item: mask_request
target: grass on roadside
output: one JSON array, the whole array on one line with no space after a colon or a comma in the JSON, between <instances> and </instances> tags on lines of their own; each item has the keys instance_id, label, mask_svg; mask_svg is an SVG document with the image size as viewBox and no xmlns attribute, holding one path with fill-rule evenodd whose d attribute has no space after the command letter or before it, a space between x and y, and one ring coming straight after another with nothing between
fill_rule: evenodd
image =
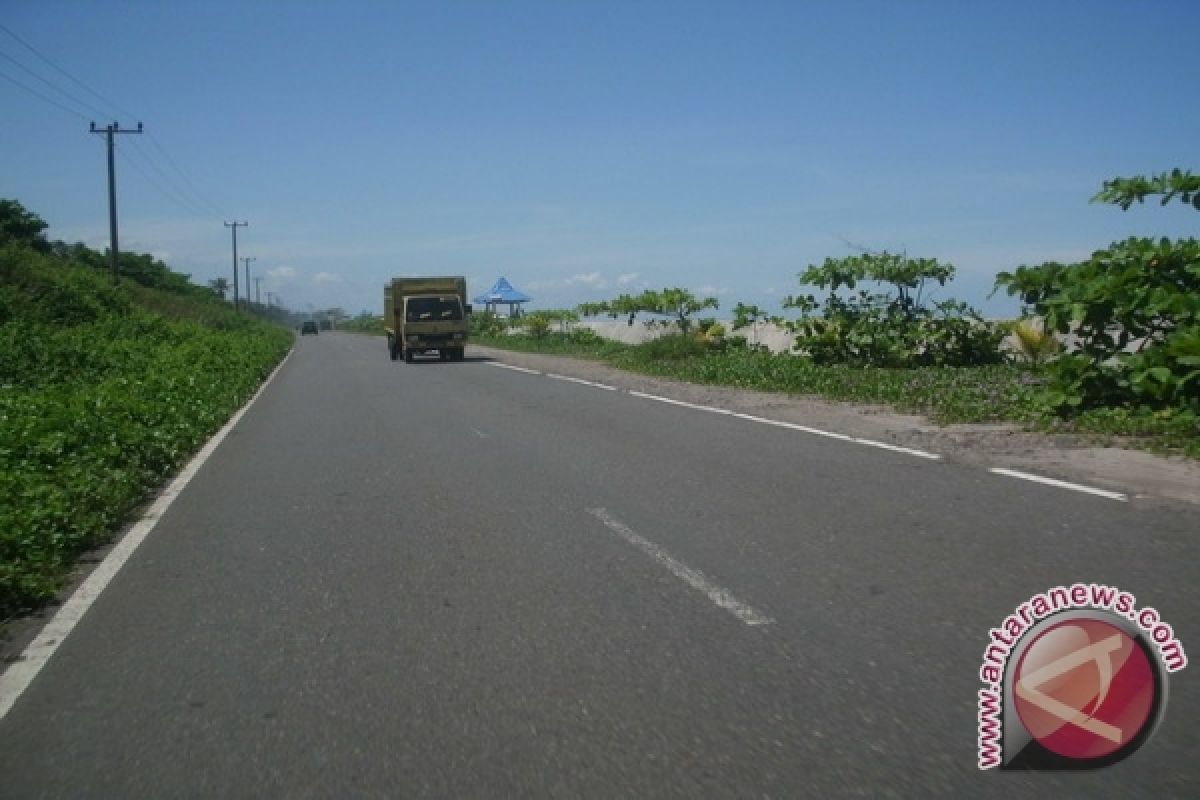
<instances>
[{"instance_id":1,"label":"grass on roadside","mask_svg":"<svg viewBox=\"0 0 1200 800\"><path fill-rule=\"evenodd\" d=\"M1157 412L1140 409L1092 409L1068 420L1046 413L1038 372L1025 365L1011 364L979 367L890 369L815 365L805 358L740 349L713 350L698 342L668 336L639 345L627 345L579 333L569 336L550 334L541 338L518 335L472 338L478 344L516 351L564 355L600 360L622 369L697 383L782 392L867 404L885 404L901 411L920 413L941 424L960 423L1008 422L1043 431L1082 434L1115 443L1200 459L1200 418L1189 412Z\"/></svg>"}]
</instances>

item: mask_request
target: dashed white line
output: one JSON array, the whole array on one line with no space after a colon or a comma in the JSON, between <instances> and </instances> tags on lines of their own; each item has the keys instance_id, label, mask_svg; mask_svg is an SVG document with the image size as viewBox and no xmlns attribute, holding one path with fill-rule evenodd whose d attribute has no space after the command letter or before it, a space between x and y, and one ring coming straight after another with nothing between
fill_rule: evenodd
<instances>
[{"instance_id":1,"label":"dashed white line","mask_svg":"<svg viewBox=\"0 0 1200 800\"><path fill-rule=\"evenodd\" d=\"M733 417L764 424L796 430L802 432L849 442L857 441L854 437L844 434L822 430L798 424L740 413L734 413Z\"/></svg>"},{"instance_id":2,"label":"dashed white line","mask_svg":"<svg viewBox=\"0 0 1200 800\"><path fill-rule=\"evenodd\" d=\"M627 393L631 396L705 412L730 416L754 422L786 428L810 434L873 447L932 460L940 460L942 455L892 444L819 429L808 426L745 414L726 409L683 401L663 396L628 389ZM618 391L617 387L559 374L539 371L498 362L486 362L491 365L530 374L541 375L558 380L566 381L611 391Z\"/></svg>"},{"instance_id":3,"label":"dashed white line","mask_svg":"<svg viewBox=\"0 0 1200 800\"><path fill-rule=\"evenodd\" d=\"M809 426L736 412L721 408L697 404L629 389L626 393L632 396L690 409L729 416L753 422L785 428L809 434L872 447L931 460L942 460L942 455L917 449L815 428ZM1085 493L1123 502L1129 501L1126 494L1083 485L1004 468L988 468L992 473ZM488 362L495 366L532 374L544 374L550 377L612 391L618 391L616 387L552 373L542 373L535 370L494 362Z\"/></svg>"},{"instance_id":4,"label":"dashed white line","mask_svg":"<svg viewBox=\"0 0 1200 800\"><path fill-rule=\"evenodd\" d=\"M601 383L564 375L553 373L545 373L546 377L558 380L566 381L609 391L617 391L617 387Z\"/></svg>"},{"instance_id":5,"label":"dashed white line","mask_svg":"<svg viewBox=\"0 0 1200 800\"><path fill-rule=\"evenodd\" d=\"M990 472L997 474L1066 489L1082 492L1123 502L1127 502L1129 498L1126 494L1092 487L1005 468L989 468Z\"/></svg>"},{"instance_id":6,"label":"dashed white line","mask_svg":"<svg viewBox=\"0 0 1200 800\"><path fill-rule=\"evenodd\" d=\"M661 547L639 535L626 525L613 517L603 508L588 509L588 513L600 520L606 527L647 554L678 578L690 586L706 595L711 602L732 614L747 625L760 626L771 624L774 620L736 598L727 590L711 582L703 573L680 562Z\"/></svg>"},{"instance_id":7,"label":"dashed white line","mask_svg":"<svg viewBox=\"0 0 1200 800\"><path fill-rule=\"evenodd\" d=\"M502 368L529 374L538 375L544 374L537 370L491 361L486 362L490 366Z\"/></svg>"},{"instance_id":8,"label":"dashed white line","mask_svg":"<svg viewBox=\"0 0 1200 800\"><path fill-rule=\"evenodd\" d=\"M633 396L643 398L678 406L714 413L726 415L734 415L731 411L724 409L696 404L656 395L631 390L627 393Z\"/></svg>"},{"instance_id":9,"label":"dashed white line","mask_svg":"<svg viewBox=\"0 0 1200 800\"><path fill-rule=\"evenodd\" d=\"M153 529L175 500L220 444L272 381L295 350L289 352L252 397L206 444L183 469L72 595L24 651L19 659L0 675L0 720L4 717L91 606Z\"/></svg>"}]
</instances>

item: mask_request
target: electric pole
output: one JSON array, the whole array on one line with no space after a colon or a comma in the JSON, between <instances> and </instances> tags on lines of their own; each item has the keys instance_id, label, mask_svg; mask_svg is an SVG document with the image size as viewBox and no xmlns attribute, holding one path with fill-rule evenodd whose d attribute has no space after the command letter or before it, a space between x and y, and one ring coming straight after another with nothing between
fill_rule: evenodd
<instances>
[{"instance_id":1,"label":"electric pole","mask_svg":"<svg viewBox=\"0 0 1200 800\"><path fill-rule=\"evenodd\" d=\"M254 277L255 287L255 302L257 305L261 305L260 294L260 286L262 278L258 276Z\"/></svg>"},{"instance_id":2,"label":"electric pole","mask_svg":"<svg viewBox=\"0 0 1200 800\"><path fill-rule=\"evenodd\" d=\"M246 305L248 312L251 307L250 292L251 278L250 280L249 262L257 259L254 257L242 257L242 261L244 265L246 284Z\"/></svg>"},{"instance_id":3,"label":"electric pole","mask_svg":"<svg viewBox=\"0 0 1200 800\"><path fill-rule=\"evenodd\" d=\"M95 134L104 134L106 138L107 154L108 184L111 262L114 285L119 282L118 252L118 230L116 204L115 173L114 144L113 134L142 134L143 126L140 121L136 129L121 129L119 124L115 122L101 129L97 129L96 124L91 122L89 132Z\"/></svg>"},{"instance_id":4,"label":"electric pole","mask_svg":"<svg viewBox=\"0 0 1200 800\"><path fill-rule=\"evenodd\" d=\"M232 234L233 260L233 265L235 310L239 310L239 289L237 263L238 262L237 251L237 239L236 232L238 227L243 227L248 226L248 222L244 221L240 222L235 221L233 222L224 222L225 226L231 228Z\"/></svg>"}]
</instances>

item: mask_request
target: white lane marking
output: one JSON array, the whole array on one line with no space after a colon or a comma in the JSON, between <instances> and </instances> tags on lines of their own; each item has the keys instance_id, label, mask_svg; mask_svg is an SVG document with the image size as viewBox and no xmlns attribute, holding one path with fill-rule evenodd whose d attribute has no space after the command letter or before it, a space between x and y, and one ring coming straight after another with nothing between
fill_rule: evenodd
<instances>
[{"instance_id":1,"label":"white lane marking","mask_svg":"<svg viewBox=\"0 0 1200 800\"><path fill-rule=\"evenodd\" d=\"M703 573L680 562L658 545L642 537L620 521L615 519L603 507L586 510L612 531L644 552L677 577L693 588L703 593L717 606L731 613L747 625L758 626L771 624L774 620L735 598L729 591L711 582Z\"/></svg>"},{"instance_id":2,"label":"white lane marking","mask_svg":"<svg viewBox=\"0 0 1200 800\"><path fill-rule=\"evenodd\" d=\"M538 375L544 374L537 370L491 361L486 362L490 366L498 367L529 374Z\"/></svg>"},{"instance_id":3,"label":"white lane marking","mask_svg":"<svg viewBox=\"0 0 1200 800\"><path fill-rule=\"evenodd\" d=\"M72 595L24 651L19 659L0 675L0 721L4 718L22 693L30 684L95 601L157 524L159 520L228 434L263 392L295 351L291 350L253 396L205 445L183 469Z\"/></svg>"},{"instance_id":4,"label":"white lane marking","mask_svg":"<svg viewBox=\"0 0 1200 800\"><path fill-rule=\"evenodd\" d=\"M491 437L489 435L477 429L472 428L472 430L478 437L482 439L487 439Z\"/></svg>"},{"instance_id":5,"label":"white lane marking","mask_svg":"<svg viewBox=\"0 0 1200 800\"><path fill-rule=\"evenodd\" d=\"M749 421L791 429L810 434L882 449L931 460L942 460L942 455L921 450L814 428L808 426L741 413L719 408L696 404L628 389L628 395L693 409L730 416ZM1123 502L1128 502L1128 496L1124 494L1003 468L988 468L993 473L1091 494ZM537 375L543 374L556 379L570 381L617 392L615 387L552 373L544 373L534 370L496 362L485 362L491 365Z\"/></svg>"},{"instance_id":6,"label":"white lane marking","mask_svg":"<svg viewBox=\"0 0 1200 800\"><path fill-rule=\"evenodd\" d=\"M697 410L726 415L733 415L731 411L724 409L696 404L656 395L630 390L628 393L632 396L639 397L678 406L690 408Z\"/></svg>"},{"instance_id":7,"label":"white lane marking","mask_svg":"<svg viewBox=\"0 0 1200 800\"><path fill-rule=\"evenodd\" d=\"M733 416L741 419L790 429L812 434L854 443L855 438L849 435L812 428L808 426L739 413L735 413Z\"/></svg>"},{"instance_id":8,"label":"white lane marking","mask_svg":"<svg viewBox=\"0 0 1200 800\"><path fill-rule=\"evenodd\" d=\"M1096 488L1051 478L1004 468L989 468L989 471L996 474L1030 481L1091 494L1127 503L1128 499L1126 494Z\"/></svg>"},{"instance_id":9,"label":"white lane marking","mask_svg":"<svg viewBox=\"0 0 1200 800\"><path fill-rule=\"evenodd\" d=\"M570 376L552 373L545 373L546 377L558 380L566 381L610 391L617 391L617 387Z\"/></svg>"}]
</instances>

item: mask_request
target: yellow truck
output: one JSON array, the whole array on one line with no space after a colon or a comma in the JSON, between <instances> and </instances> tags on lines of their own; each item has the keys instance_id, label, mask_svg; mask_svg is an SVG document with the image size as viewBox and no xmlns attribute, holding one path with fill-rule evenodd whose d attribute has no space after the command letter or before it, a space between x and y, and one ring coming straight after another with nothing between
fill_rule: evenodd
<instances>
[{"instance_id":1,"label":"yellow truck","mask_svg":"<svg viewBox=\"0 0 1200 800\"><path fill-rule=\"evenodd\" d=\"M406 363L412 363L415 355L436 352L442 361L462 361L468 337L467 314L471 313L471 307L466 301L466 282L464 276L444 277L408 277L394 278L384 289L384 325L391 359L396 360L402 355Z\"/></svg>"}]
</instances>

